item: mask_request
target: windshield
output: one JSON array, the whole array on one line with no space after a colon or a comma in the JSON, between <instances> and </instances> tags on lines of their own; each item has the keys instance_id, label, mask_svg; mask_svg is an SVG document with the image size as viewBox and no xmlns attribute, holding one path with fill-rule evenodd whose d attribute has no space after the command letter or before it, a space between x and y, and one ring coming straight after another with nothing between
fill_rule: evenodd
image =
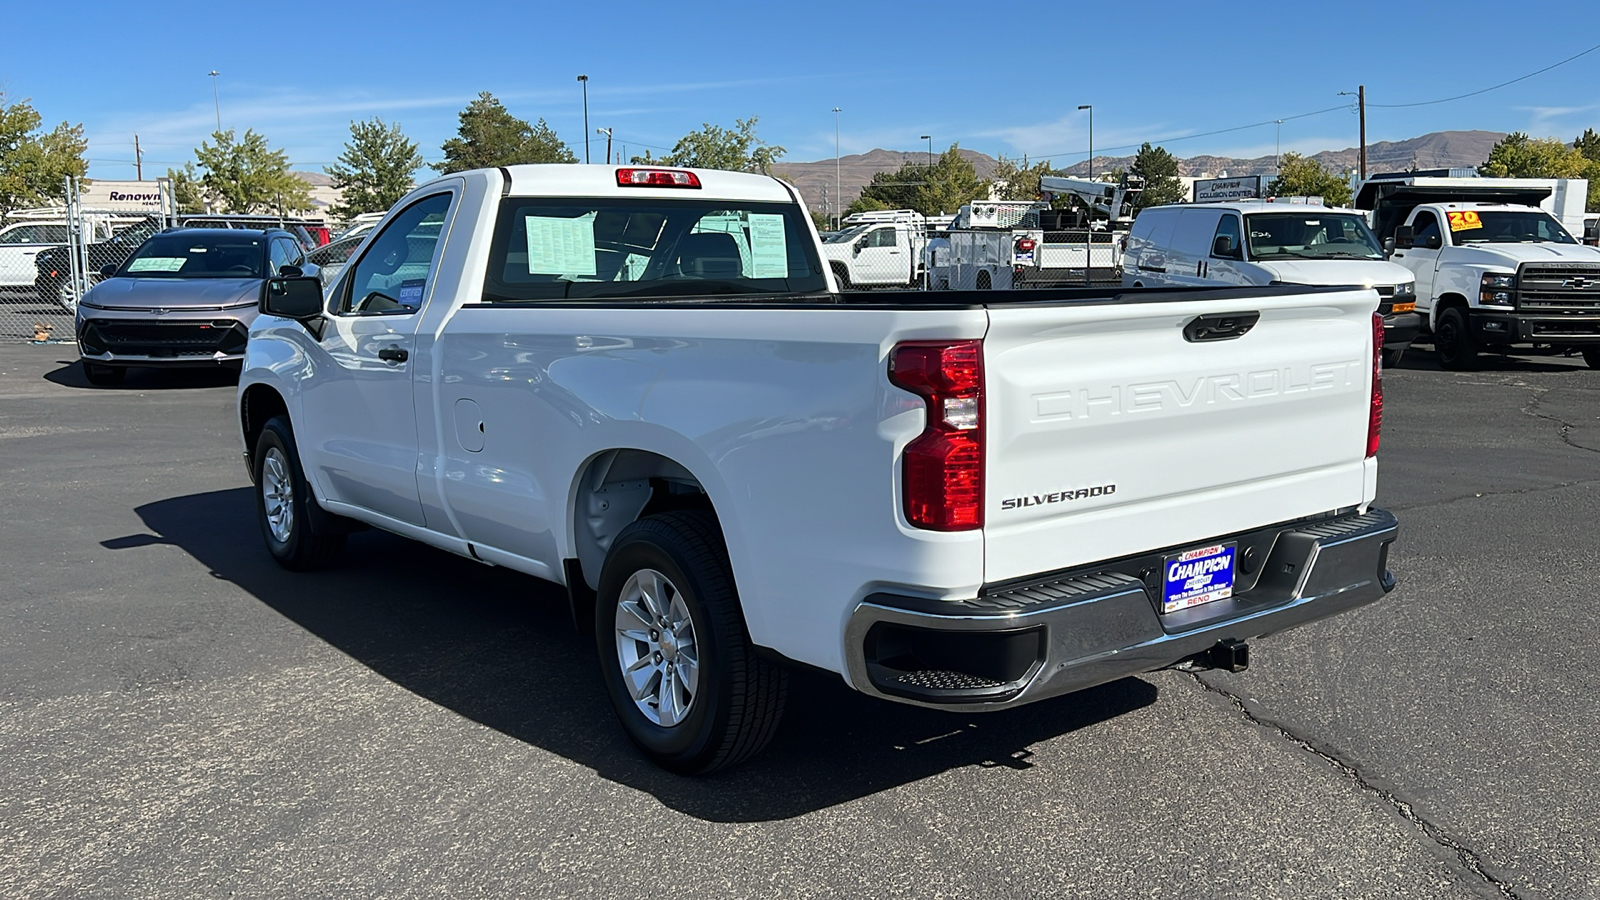
<instances>
[{"instance_id":1,"label":"windshield","mask_svg":"<svg viewBox=\"0 0 1600 900\"><path fill-rule=\"evenodd\" d=\"M42 243L65 244L68 240L68 226L61 224L40 224L31 223L13 226L0 234L0 244L21 244Z\"/></svg>"},{"instance_id":2,"label":"windshield","mask_svg":"<svg viewBox=\"0 0 1600 900\"><path fill-rule=\"evenodd\" d=\"M502 202L490 251L484 300L501 301L731 294L818 293L828 289L800 208L793 203L762 203L745 201L509 198Z\"/></svg>"},{"instance_id":3,"label":"windshield","mask_svg":"<svg viewBox=\"0 0 1600 900\"><path fill-rule=\"evenodd\" d=\"M1249 256L1253 260L1317 259L1347 259L1382 260L1383 255L1376 239L1364 220L1358 215L1298 212L1287 213L1251 214L1247 218Z\"/></svg>"},{"instance_id":4,"label":"windshield","mask_svg":"<svg viewBox=\"0 0 1600 900\"><path fill-rule=\"evenodd\" d=\"M152 236L125 262L118 274L143 277L184 278L262 278L266 237L246 232L232 233L195 233L175 232Z\"/></svg>"},{"instance_id":5,"label":"windshield","mask_svg":"<svg viewBox=\"0 0 1600 900\"><path fill-rule=\"evenodd\" d=\"M847 243L866 231L871 225L855 225L844 230L830 235L824 238L824 243Z\"/></svg>"},{"instance_id":6,"label":"windshield","mask_svg":"<svg viewBox=\"0 0 1600 900\"><path fill-rule=\"evenodd\" d=\"M1541 211L1498 211L1470 210L1460 211L1448 210L1446 214L1454 245L1476 243L1577 243L1553 217Z\"/></svg>"}]
</instances>

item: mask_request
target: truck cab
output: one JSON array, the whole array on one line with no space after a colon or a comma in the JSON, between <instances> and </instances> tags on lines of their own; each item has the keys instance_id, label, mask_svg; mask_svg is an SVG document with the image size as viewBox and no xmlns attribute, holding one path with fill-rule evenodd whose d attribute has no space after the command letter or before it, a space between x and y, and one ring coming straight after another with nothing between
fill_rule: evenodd
<instances>
[{"instance_id":1,"label":"truck cab","mask_svg":"<svg viewBox=\"0 0 1600 900\"><path fill-rule=\"evenodd\" d=\"M1240 201L1151 207L1142 211L1131 229L1123 262L1123 285L1129 287L1200 285L1357 285L1373 289L1379 296L1379 310L1384 319L1384 362L1392 367L1421 330L1421 318L1414 311L1417 281L1411 271L1385 259L1383 251L1361 213L1311 204L1264 201Z\"/></svg>"},{"instance_id":2,"label":"truck cab","mask_svg":"<svg viewBox=\"0 0 1600 900\"><path fill-rule=\"evenodd\" d=\"M923 216L912 209L854 214L844 220L845 229L827 238L822 245L824 256L841 288L860 287L910 287L921 278L927 226Z\"/></svg>"}]
</instances>

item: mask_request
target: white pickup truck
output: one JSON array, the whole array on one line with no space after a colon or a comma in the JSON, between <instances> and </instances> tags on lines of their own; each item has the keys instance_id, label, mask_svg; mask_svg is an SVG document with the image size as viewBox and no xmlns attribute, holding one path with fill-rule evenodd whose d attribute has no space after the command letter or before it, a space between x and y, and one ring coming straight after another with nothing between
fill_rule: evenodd
<instances>
[{"instance_id":1,"label":"white pickup truck","mask_svg":"<svg viewBox=\"0 0 1600 900\"><path fill-rule=\"evenodd\" d=\"M1442 367L1456 371L1477 368L1480 352L1528 345L1581 352L1589 367L1600 368L1600 249L1579 244L1550 213L1536 207L1480 202L1452 202L1417 205L1394 233L1393 261L1416 273L1417 308L1429 321Z\"/></svg>"},{"instance_id":2,"label":"white pickup truck","mask_svg":"<svg viewBox=\"0 0 1600 900\"><path fill-rule=\"evenodd\" d=\"M969 712L1002 709L1163 667L1245 666L1249 640L1378 600L1395 585L1386 563L1396 519L1374 506L1381 397L1375 294L1364 290L1297 287L839 294L796 192L775 178L722 171L553 165L469 171L428 182L395 206L324 294L317 278L266 281L238 392L239 425L266 548L290 570L331 564L351 531L369 526L565 585L579 626L594 633L604 682L625 732L654 761L677 772L705 772L749 758L773 736L785 698L788 665L826 669L868 695Z\"/></svg>"}]
</instances>

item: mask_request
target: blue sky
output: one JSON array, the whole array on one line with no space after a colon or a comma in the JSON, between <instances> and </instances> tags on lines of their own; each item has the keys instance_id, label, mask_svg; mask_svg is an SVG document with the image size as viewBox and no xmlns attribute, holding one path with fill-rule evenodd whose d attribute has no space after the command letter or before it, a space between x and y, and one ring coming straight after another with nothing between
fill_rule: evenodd
<instances>
[{"instance_id":1,"label":"blue sky","mask_svg":"<svg viewBox=\"0 0 1600 900\"><path fill-rule=\"evenodd\" d=\"M86 3L68 25L62 4L7 2L7 51L0 59L0 86L10 101L29 97L48 123L83 123L90 142L91 177L132 178L133 134L142 138L146 178L185 161L216 126L210 70L215 70L223 128L260 131L300 169L319 170L338 156L353 118L399 121L431 162L457 125L457 112L481 90L492 91L520 118L545 118L582 158L583 108L577 73L589 74L590 131L609 126L630 154L667 147L700 124L760 116L759 135L786 148L791 162L827 158L834 154L836 105L842 152L925 149L921 135L988 153L1079 162L1088 147L1088 119L1076 106L1093 103L1095 152L1339 107L1338 92L1368 86L1368 141L1395 140L1443 129L1521 130L1570 139L1586 127L1600 127L1600 50L1521 83L1455 102L1386 110L1376 104L1415 103L1472 91L1532 72L1600 43L1600 3L1399 2L1385 5L1377 25L1355 5L1233 2L1222 6L1161 0L1119 6L1102 3L616 3L210 2L145 1L135 4ZM1282 123L1282 149L1312 152L1355 145L1357 117L1342 108ZM1165 143L1177 156L1273 154L1277 127L1271 125Z\"/></svg>"}]
</instances>

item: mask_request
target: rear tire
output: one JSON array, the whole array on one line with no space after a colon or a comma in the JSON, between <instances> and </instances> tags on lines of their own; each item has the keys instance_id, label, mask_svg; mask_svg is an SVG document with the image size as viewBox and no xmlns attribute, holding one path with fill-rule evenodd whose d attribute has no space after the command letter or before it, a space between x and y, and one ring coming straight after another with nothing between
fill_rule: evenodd
<instances>
[{"instance_id":1,"label":"rear tire","mask_svg":"<svg viewBox=\"0 0 1600 900\"><path fill-rule=\"evenodd\" d=\"M104 365L84 360L80 360L86 379L91 385L99 387L120 384L124 379L126 372L126 367Z\"/></svg>"},{"instance_id":2,"label":"rear tire","mask_svg":"<svg viewBox=\"0 0 1600 900\"><path fill-rule=\"evenodd\" d=\"M992 290L992 277L988 271L984 270L977 273L975 281L975 286L977 290L984 291Z\"/></svg>"},{"instance_id":3,"label":"rear tire","mask_svg":"<svg viewBox=\"0 0 1600 900\"><path fill-rule=\"evenodd\" d=\"M1478 346L1470 331L1466 315L1460 307L1454 307L1444 310L1435 333L1435 345L1441 366L1446 370L1457 371L1470 371L1477 368L1479 361Z\"/></svg>"},{"instance_id":4,"label":"rear tire","mask_svg":"<svg viewBox=\"0 0 1600 900\"><path fill-rule=\"evenodd\" d=\"M1582 354L1585 361L1590 368L1600 369L1600 346L1591 346L1582 347Z\"/></svg>"},{"instance_id":5,"label":"rear tire","mask_svg":"<svg viewBox=\"0 0 1600 900\"><path fill-rule=\"evenodd\" d=\"M340 556L346 545L347 533L319 531L310 506L314 502L300 462L290 422L286 416L276 416L266 422L257 440L252 460L255 474L257 517L268 551L283 568L293 571L304 571L326 567Z\"/></svg>"},{"instance_id":6,"label":"rear tire","mask_svg":"<svg viewBox=\"0 0 1600 900\"><path fill-rule=\"evenodd\" d=\"M595 635L604 683L622 727L632 741L658 766L684 775L704 774L738 764L761 752L777 731L787 693L787 672L755 653L743 621L728 558L715 517L706 511L677 511L646 517L627 526L612 543L601 573L595 619Z\"/></svg>"}]
</instances>

